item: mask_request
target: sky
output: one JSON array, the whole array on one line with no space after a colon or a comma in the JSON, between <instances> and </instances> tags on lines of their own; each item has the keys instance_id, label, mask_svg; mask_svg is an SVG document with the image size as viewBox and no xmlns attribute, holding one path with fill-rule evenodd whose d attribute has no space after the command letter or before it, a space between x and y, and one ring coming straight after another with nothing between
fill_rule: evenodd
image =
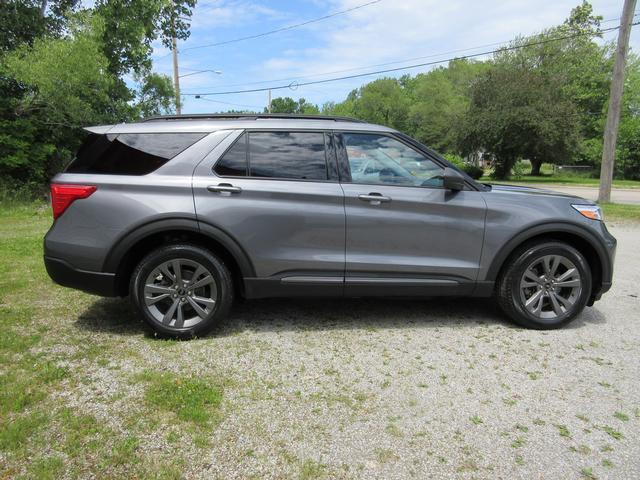
<instances>
[{"instance_id":1,"label":"sky","mask_svg":"<svg viewBox=\"0 0 640 480\"><path fill-rule=\"evenodd\" d=\"M561 23L581 0L446 0L382 0L357 8L375 0L300 0L296 1L224 0L198 0L192 19L191 37L178 43L181 90L183 97L183 113L213 113L232 109L260 111L267 105L268 92L260 92L208 95L196 99L194 94L210 93L282 86L286 88L271 91L273 97L286 96L305 99L320 106L327 101L342 101L351 90L380 77L425 72L434 67L420 67L397 72L305 86L300 83L444 59L491 50L519 35L531 34ZM593 0L594 13L604 16L603 28L618 26L623 0ZM272 35L210 47L204 46L261 33L318 18L353 8L350 12ZM153 54L154 70L172 76L172 53L156 41ZM637 51L640 46L640 35L632 29L631 48ZM616 40L617 31L605 34L605 40ZM214 70L220 73L208 72L193 74L200 70Z\"/></svg>"}]
</instances>

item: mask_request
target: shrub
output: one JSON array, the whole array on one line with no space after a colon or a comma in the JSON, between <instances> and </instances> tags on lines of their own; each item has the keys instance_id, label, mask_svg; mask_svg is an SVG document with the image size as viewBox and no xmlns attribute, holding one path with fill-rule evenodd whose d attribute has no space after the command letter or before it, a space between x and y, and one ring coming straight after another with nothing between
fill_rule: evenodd
<instances>
[{"instance_id":1,"label":"shrub","mask_svg":"<svg viewBox=\"0 0 640 480\"><path fill-rule=\"evenodd\" d=\"M466 173L474 179L479 179L485 174L483 169L465 161L461 156L453 154L443 154L444 158L451 163Z\"/></svg>"}]
</instances>

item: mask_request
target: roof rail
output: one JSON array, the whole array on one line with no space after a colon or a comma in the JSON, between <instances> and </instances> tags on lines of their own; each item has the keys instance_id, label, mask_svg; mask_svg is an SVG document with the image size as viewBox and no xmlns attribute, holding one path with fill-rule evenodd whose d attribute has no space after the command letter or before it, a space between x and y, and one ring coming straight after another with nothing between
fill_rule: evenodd
<instances>
[{"instance_id":1,"label":"roof rail","mask_svg":"<svg viewBox=\"0 0 640 480\"><path fill-rule=\"evenodd\" d=\"M236 120L240 119L245 120L272 119L292 119L315 120L325 120L349 122L360 123L367 123L362 120L346 117L337 116L317 115L289 114L183 114L179 115L166 115L154 116L143 119L142 122L157 121L182 120Z\"/></svg>"}]
</instances>

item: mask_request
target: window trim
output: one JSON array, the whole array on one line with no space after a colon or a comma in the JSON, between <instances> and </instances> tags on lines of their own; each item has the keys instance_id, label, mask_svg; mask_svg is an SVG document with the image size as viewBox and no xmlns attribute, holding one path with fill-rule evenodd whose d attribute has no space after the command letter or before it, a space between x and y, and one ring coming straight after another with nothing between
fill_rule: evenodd
<instances>
[{"instance_id":1,"label":"window trim","mask_svg":"<svg viewBox=\"0 0 640 480\"><path fill-rule=\"evenodd\" d=\"M211 173L218 178L230 179L259 180L293 181L300 182L327 183L338 183L336 152L334 141L328 141L329 135L333 140L333 131L329 130L312 129L264 128L247 128L242 130L238 137L232 143L216 160L211 168ZM327 175L327 179L322 180L318 179L307 179L280 177L263 177L251 176L250 159L250 139L249 135L253 132L275 133L279 132L288 133L317 133L323 135L323 141L325 157L325 166ZM244 176L219 175L215 170L218 163L239 140L246 133L245 156L246 154L246 168Z\"/></svg>"},{"instance_id":2,"label":"window trim","mask_svg":"<svg viewBox=\"0 0 640 480\"><path fill-rule=\"evenodd\" d=\"M352 181L350 166L343 136L344 133L355 134L385 136L397 141L409 148L419 153L427 159L444 169L451 166L444 163L434 156L427 152L406 141L400 136L392 132L383 132L356 130L348 130L333 130L334 134L338 139L336 147L337 151L338 165L340 176L340 183L346 183L354 185L413 188L443 190L447 190L444 186L414 185L391 184L377 183L357 183ZM468 188L464 190L476 191L475 187L469 185L465 178L465 184Z\"/></svg>"}]
</instances>

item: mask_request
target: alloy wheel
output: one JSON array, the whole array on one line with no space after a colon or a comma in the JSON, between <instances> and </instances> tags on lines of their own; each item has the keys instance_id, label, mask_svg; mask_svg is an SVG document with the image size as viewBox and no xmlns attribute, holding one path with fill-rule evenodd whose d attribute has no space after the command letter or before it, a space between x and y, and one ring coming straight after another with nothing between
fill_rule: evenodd
<instances>
[{"instance_id":1,"label":"alloy wheel","mask_svg":"<svg viewBox=\"0 0 640 480\"><path fill-rule=\"evenodd\" d=\"M525 270L520 281L520 297L525 309L533 316L543 319L554 319L570 311L582 293L582 281L579 271L571 260L561 255L547 255L534 260Z\"/></svg>"},{"instance_id":2,"label":"alloy wheel","mask_svg":"<svg viewBox=\"0 0 640 480\"><path fill-rule=\"evenodd\" d=\"M215 279L210 271L198 262L183 258L179 258L163 262L151 271L145 282L144 289L144 304L154 319L165 326L179 329L192 327L210 316L215 309L218 292Z\"/></svg>"}]
</instances>

